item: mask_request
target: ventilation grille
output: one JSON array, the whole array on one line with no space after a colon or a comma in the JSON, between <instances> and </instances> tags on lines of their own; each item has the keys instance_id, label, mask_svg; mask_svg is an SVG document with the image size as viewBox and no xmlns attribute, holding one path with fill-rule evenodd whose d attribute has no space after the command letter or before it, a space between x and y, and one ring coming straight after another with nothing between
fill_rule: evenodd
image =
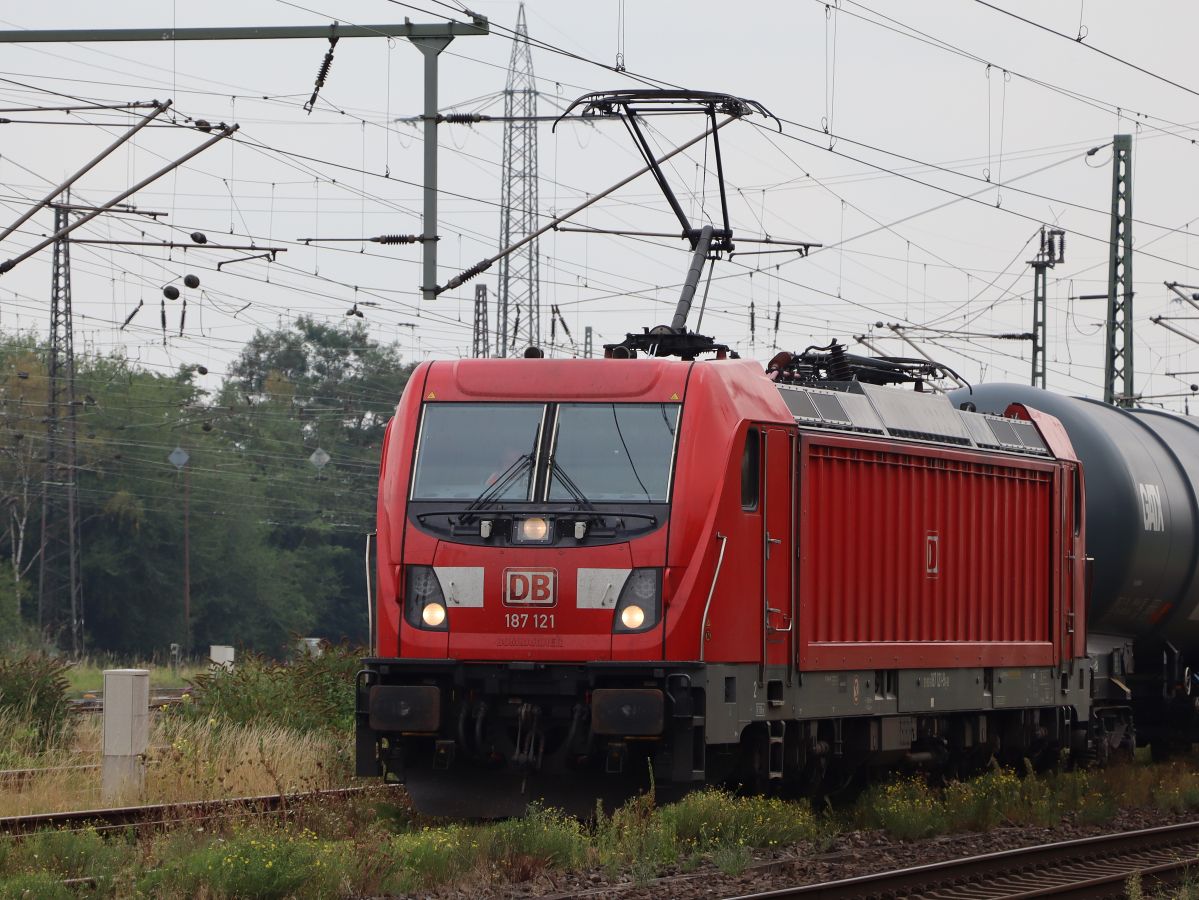
<instances>
[{"instance_id":1,"label":"ventilation grille","mask_svg":"<svg viewBox=\"0 0 1199 900\"><path fill-rule=\"evenodd\" d=\"M1032 422L1024 421L1015 421L1010 424L1021 443L1028 449L1047 452L1047 448L1036 428Z\"/></svg>"},{"instance_id":2,"label":"ventilation grille","mask_svg":"<svg viewBox=\"0 0 1199 900\"><path fill-rule=\"evenodd\" d=\"M812 394L811 400L819 411L822 419L831 423L849 425L851 421L838 398L832 395L818 394Z\"/></svg>"},{"instance_id":3,"label":"ventilation grille","mask_svg":"<svg viewBox=\"0 0 1199 900\"><path fill-rule=\"evenodd\" d=\"M962 411L956 408L943 396L902 391L871 385L860 385L860 392L835 392L780 384L778 388L787 407L798 423L807 426L891 436L954 446L987 448L1043 456L1052 456L1033 422Z\"/></svg>"},{"instance_id":4,"label":"ventilation grille","mask_svg":"<svg viewBox=\"0 0 1199 900\"><path fill-rule=\"evenodd\" d=\"M792 415L798 419L820 420L821 416L810 395L801 390L779 388L783 399Z\"/></svg>"}]
</instances>

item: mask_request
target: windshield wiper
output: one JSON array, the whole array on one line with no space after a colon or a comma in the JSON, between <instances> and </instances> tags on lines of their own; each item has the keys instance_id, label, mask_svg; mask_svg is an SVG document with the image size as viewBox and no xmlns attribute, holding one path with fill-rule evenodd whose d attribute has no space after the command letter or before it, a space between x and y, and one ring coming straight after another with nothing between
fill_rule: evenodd
<instances>
[{"instance_id":1,"label":"windshield wiper","mask_svg":"<svg viewBox=\"0 0 1199 900\"><path fill-rule=\"evenodd\" d=\"M603 517L577 484L554 459L550 460L552 478L557 479L581 508L591 513L591 518L603 524Z\"/></svg>"},{"instance_id":2,"label":"windshield wiper","mask_svg":"<svg viewBox=\"0 0 1199 900\"><path fill-rule=\"evenodd\" d=\"M458 524L465 524L472 518L473 514L488 508L500 499L503 494L507 489L532 463L532 456L529 452L519 457L472 501L461 513L458 518Z\"/></svg>"}]
</instances>

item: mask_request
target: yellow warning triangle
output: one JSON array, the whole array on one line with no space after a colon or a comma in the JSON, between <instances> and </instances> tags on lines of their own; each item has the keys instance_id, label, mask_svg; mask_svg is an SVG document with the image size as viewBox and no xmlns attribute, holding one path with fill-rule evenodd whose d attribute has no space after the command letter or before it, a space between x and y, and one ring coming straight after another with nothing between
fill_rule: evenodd
<instances>
[{"instance_id":1,"label":"yellow warning triangle","mask_svg":"<svg viewBox=\"0 0 1199 900\"><path fill-rule=\"evenodd\" d=\"M431 391L426 395L426 400L435 400L436 396L435 392Z\"/></svg>"},{"instance_id":2,"label":"yellow warning triangle","mask_svg":"<svg viewBox=\"0 0 1199 900\"><path fill-rule=\"evenodd\" d=\"M670 400L674 401L678 401L679 400L679 396L677 392L672 393Z\"/></svg>"}]
</instances>

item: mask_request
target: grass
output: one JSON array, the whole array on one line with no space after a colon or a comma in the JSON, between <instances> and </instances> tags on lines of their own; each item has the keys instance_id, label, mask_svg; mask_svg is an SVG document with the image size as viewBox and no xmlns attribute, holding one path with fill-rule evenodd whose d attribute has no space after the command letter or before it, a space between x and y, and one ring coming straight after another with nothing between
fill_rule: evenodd
<instances>
[{"instance_id":1,"label":"grass","mask_svg":"<svg viewBox=\"0 0 1199 900\"><path fill-rule=\"evenodd\" d=\"M123 799L129 802L174 802L306 791L348 784L351 774L353 679L357 664L356 650L334 646L322 658L306 657L284 666L249 654L234 670L197 673L195 669L153 669L164 676L157 684L177 682L191 674L194 688L179 706L154 712L142 790ZM72 677L76 685L92 684L112 662L92 660L72 667L55 658L32 654L0 661L0 769L49 769L95 765L101 761L103 717L70 713L67 702ZM0 782L0 816L102 806L97 770L71 771L48 771L20 783Z\"/></svg>"},{"instance_id":2,"label":"grass","mask_svg":"<svg viewBox=\"0 0 1199 900\"><path fill-rule=\"evenodd\" d=\"M817 817L807 802L733 795L714 789L696 791L675 804L659 806L652 792L632 799L608 816L600 808L588 825L550 809L533 809L525 818L489 824L439 824L418 820L401 804L359 801L301 804L288 809L286 821L254 817L186 825L150 838L100 838L92 832L54 832L0 842L0 897L67 896L66 878L92 878L91 896L206 897L372 896L436 891L449 886L462 893L504 892L505 886L569 870L602 870L614 879L644 884L661 875L708 866L727 875L741 872L763 854L822 852L845 829L876 829L897 840L916 840L940 834L1071 821L1102 824L1123 807L1183 813L1199 810L1199 767L1194 759L1159 766L1138 762L1103 770L1060 772L1040 776L997 769L968 782L937 783L924 778L899 778L868 786L850 808ZM154 714L143 788L128 802L177 802L221 797L300 792L348 784L351 780L353 649L338 647L321 659L305 658L284 666L251 655L233 671L196 675L190 701ZM0 768L30 768L98 763L102 744L102 718L59 714L66 680L57 661L28 657L6 665L7 703L0 703ZM101 806L97 771L49 772L19 785L0 784L0 816ZM38 703L16 702L25 684L38 686Z\"/></svg>"},{"instance_id":3,"label":"grass","mask_svg":"<svg viewBox=\"0 0 1199 900\"><path fill-rule=\"evenodd\" d=\"M171 802L306 791L346 785L351 777L348 741L334 734L299 733L276 726L228 725L215 721L191 722L167 715L158 715L153 723L147 756L144 790L129 802ZM0 816L89 808L106 805L100 798L98 770L65 772L50 772L20 784L0 783ZM35 756L21 757L22 767L42 768L100 763L102 748L102 722L100 716L89 716L76 723L69 747ZM0 720L0 735L5 725Z\"/></svg>"},{"instance_id":4,"label":"grass","mask_svg":"<svg viewBox=\"0 0 1199 900\"><path fill-rule=\"evenodd\" d=\"M267 722L296 731L309 732L337 731L349 735L353 732L355 696L354 682L364 650L343 644L327 647L321 657L303 656L282 664L255 654L244 654L232 671L219 669L197 676L194 680L193 702L182 710L183 715L199 719L216 718L238 724L259 724Z\"/></svg>"},{"instance_id":5,"label":"grass","mask_svg":"<svg viewBox=\"0 0 1199 900\"><path fill-rule=\"evenodd\" d=\"M190 682L210 669L207 661L187 660L177 668L152 662L120 660L89 657L70 664L65 673L71 695L76 696L91 692L103 691L103 673L106 669L119 668L134 668L147 669L150 673L151 689L184 689Z\"/></svg>"},{"instance_id":6,"label":"grass","mask_svg":"<svg viewBox=\"0 0 1199 900\"><path fill-rule=\"evenodd\" d=\"M867 789L849 809L818 818L806 801L734 796L719 790L701 790L671 805L657 806L651 793L632 799L609 816L599 812L589 824L546 808L533 808L525 818L486 824L433 824L379 799L324 800L293 805L285 822L269 817L203 822L136 840L129 835L103 839L90 832L47 832L0 844L0 897L64 896L63 878L94 877L90 897L232 898L339 897L423 894L450 887L463 894L505 893L510 885L565 871L602 870L612 879L646 883L658 876L708 866L721 873L737 875L762 856L785 848L789 853L812 854L825 851L842 828L876 828L897 839L916 839L953 831L978 831L1068 820L1100 822L1124 805L1175 812L1199 809L1199 772L1192 761L1163 765L1131 765L1090 772L1064 772L1034 777L997 769L971 781L938 786L917 778L896 779ZM284 757L320 753L319 736L302 751L296 732L279 732L277 750L263 733L177 722L163 735L179 745L163 756L164 771L178 780L203 754L216 753L223 762L191 781L214 791L242 765L282 772ZM288 771L297 787L316 786L327 776L310 762ZM254 743L261 738L269 762L254 761Z\"/></svg>"},{"instance_id":7,"label":"grass","mask_svg":"<svg viewBox=\"0 0 1199 900\"><path fill-rule=\"evenodd\" d=\"M1104 824L1123 808L1149 809L1176 814L1199 811L1199 774L1192 760L1153 765L1133 764L1089 771L1066 771L1022 777L1010 770L996 769L970 781L937 786L922 778L901 778L873 786L862 795L848 818L855 827L876 828L899 840L913 840L962 831L984 831L1003 826L1049 826L1068 819L1086 825Z\"/></svg>"}]
</instances>

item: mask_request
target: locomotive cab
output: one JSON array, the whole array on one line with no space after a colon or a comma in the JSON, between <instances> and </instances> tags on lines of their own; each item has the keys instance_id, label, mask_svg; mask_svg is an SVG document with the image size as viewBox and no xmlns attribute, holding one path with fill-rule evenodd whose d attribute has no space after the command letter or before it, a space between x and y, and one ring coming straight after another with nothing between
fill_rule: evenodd
<instances>
[{"instance_id":1,"label":"locomotive cab","mask_svg":"<svg viewBox=\"0 0 1199 900\"><path fill-rule=\"evenodd\" d=\"M690 729L697 710L693 654L666 667L668 633L680 573L671 566L669 546L679 506L686 508L679 524L694 531L694 513L716 482L683 493L676 484L680 466L692 465L699 449L688 442L686 395L692 364L672 360L482 360L435 362L417 369L389 427L379 497L376 658L368 661L359 681L359 770L404 780L419 804L426 788L452 767L455 802L447 807L442 796L424 805L441 810L501 814L507 807L493 799L480 812L463 803L462 779L512 780L515 805L529 796L520 790L535 773L539 790L556 778L578 784L580 771L643 783L654 763L665 781L703 777L702 743L697 750Z\"/></svg>"}]
</instances>

